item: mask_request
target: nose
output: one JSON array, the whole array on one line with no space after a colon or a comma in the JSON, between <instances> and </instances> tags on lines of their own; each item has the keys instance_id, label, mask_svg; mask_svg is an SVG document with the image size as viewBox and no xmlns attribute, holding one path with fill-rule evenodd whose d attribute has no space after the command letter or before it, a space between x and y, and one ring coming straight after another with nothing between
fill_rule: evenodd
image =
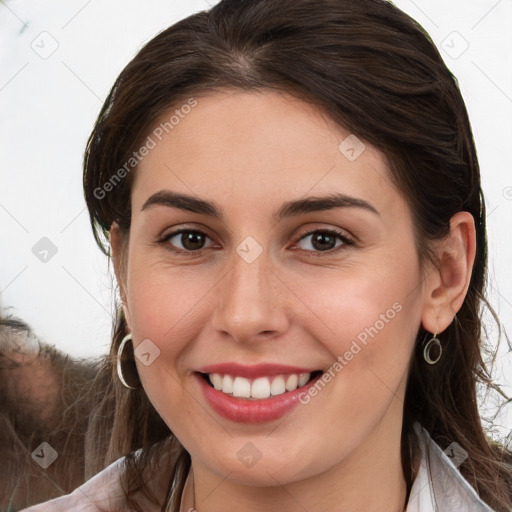
<instances>
[{"instance_id":1,"label":"nose","mask_svg":"<svg viewBox=\"0 0 512 512\"><path fill-rule=\"evenodd\" d=\"M212 322L216 333L230 337L238 343L252 343L277 337L286 331L289 323L286 311L287 292L291 293L270 265L265 250L256 260L249 263L236 253L234 253L228 274L219 283L218 299Z\"/></svg>"}]
</instances>

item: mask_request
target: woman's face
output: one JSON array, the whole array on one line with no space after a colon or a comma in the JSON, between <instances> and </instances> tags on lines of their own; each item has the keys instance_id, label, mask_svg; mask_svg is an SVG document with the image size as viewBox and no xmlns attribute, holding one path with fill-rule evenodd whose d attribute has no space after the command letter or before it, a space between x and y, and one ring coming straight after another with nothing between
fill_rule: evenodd
<instances>
[{"instance_id":1,"label":"woman's face","mask_svg":"<svg viewBox=\"0 0 512 512\"><path fill-rule=\"evenodd\" d=\"M125 270L122 275L125 313L133 338L139 375L151 403L192 456L194 466L241 483L268 485L290 483L320 474L360 454L369 454L384 442L399 443L407 371L425 303L410 211L403 196L393 187L383 154L339 127L317 109L293 97L272 92L225 92L197 98L194 108L182 108L173 123L150 134L149 150L137 168L132 191L132 218ZM167 122L175 109L160 119ZM323 199L340 195L329 204ZM209 373L216 388L207 383ZM309 375L317 379L304 384Z\"/></svg>"}]
</instances>

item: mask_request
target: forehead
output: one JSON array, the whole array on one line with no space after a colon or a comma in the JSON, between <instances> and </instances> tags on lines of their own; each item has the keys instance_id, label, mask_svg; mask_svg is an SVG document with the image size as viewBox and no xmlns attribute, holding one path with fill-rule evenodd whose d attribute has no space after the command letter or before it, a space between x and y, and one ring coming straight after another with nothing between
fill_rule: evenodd
<instances>
[{"instance_id":1,"label":"forehead","mask_svg":"<svg viewBox=\"0 0 512 512\"><path fill-rule=\"evenodd\" d=\"M336 192L356 196L385 208L393 208L400 193L392 185L384 155L337 124L321 109L288 94L269 90L252 92L238 91L222 91L194 97L192 102L186 100L181 104L174 106L162 115L149 135L152 148L141 161L136 171L132 194L134 209L139 209L150 194L166 188L213 198L218 202L237 200L248 204L252 202L264 204L279 195L288 198Z\"/></svg>"}]
</instances>

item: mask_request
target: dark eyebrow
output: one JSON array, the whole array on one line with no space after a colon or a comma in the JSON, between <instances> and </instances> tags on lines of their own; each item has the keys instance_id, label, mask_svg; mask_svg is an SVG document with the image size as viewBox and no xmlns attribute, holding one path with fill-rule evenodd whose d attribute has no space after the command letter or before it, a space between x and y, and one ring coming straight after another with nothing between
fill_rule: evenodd
<instances>
[{"instance_id":1,"label":"dark eyebrow","mask_svg":"<svg viewBox=\"0 0 512 512\"><path fill-rule=\"evenodd\" d=\"M376 208L369 203L361 199L338 193L320 197L312 197L295 200L284 203L278 211L273 214L274 220L281 220L285 218L307 213L320 211L324 211L342 207L361 208L374 213L380 215ZM203 214L217 218L223 221L224 217L222 209L216 203L200 199L190 195L178 193L167 190L161 190L148 198L140 210L142 211L154 205L160 205L185 210L194 213Z\"/></svg>"},{"instance_id":2,"label":"dark eyebrow","mask_svg":"<svg viewBox=\"0 0 512 512\"><path fill-rule=\"evenodd\" d=\"M361 208L380 215L376 208L366 201L358 198L339 193L335 193L326 196L318 197L311 197L292 201L284 203L282 207L273 216L276 220L280 220L292 216L319 211L325 211L337 208Z\"/></svg>"}]
</instances>

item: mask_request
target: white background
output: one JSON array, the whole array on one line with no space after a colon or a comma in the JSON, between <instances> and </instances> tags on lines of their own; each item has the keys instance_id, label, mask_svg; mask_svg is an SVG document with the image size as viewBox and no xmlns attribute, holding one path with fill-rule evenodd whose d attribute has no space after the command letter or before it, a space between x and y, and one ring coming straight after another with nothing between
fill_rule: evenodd
<instances>
[{"instance_id":1,"label":"white background","mask_svg":"<svg viewBox=\"0 0 512 512\"><path fill-rule=\"evenodd\" d=\"M144 43L178 20L210 6L204 0L93 0L11 1L0 4L0 138L1 144L0 183L0 306L4 314L11 313L26 321L43 340L77 357L97 356L106 352L110 341L114 287L107 261L94 243L82 190L82 159L87 139L104 100L117 76ZM395 4L422 24L439 48L447 65L457 78L469 112L480 162L488 212L489 276L488 296L506 331L510 333L512 325L512 156L512 2L508 0L398 0ZM508 393L512 393L512 367L506 341L502 338L494 375ZM33 254L32 248L44 236L56 246L57 253L44 264ZM497 328L488 320L490 344L496 346ZM512 413L500 421L509 427L501 432L505 436L512 428Z\"/></svg>"}]
</instances>

